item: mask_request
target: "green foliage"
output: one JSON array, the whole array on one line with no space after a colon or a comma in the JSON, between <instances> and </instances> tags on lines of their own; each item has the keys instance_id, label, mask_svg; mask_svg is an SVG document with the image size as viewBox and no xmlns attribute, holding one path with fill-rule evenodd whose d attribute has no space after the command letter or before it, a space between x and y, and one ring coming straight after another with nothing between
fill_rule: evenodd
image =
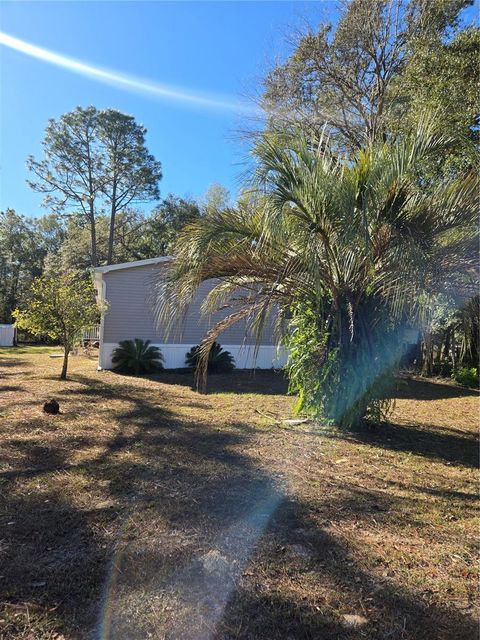
<instances>
[{"instance_id":1,"label":"green foliage","mask_svg":"<svg viewBox=\"0 0 480 640\"><path fill-rule=\"evenodd\" d=\"M229 206L230 198L230 194L228 190L222 185L218 183L213 183L208 189L204 197L205 205L206 210L218 210L225 209Z\"/></svg>"},{"instance_id":2,"label":"green foliage","mask_svg":"<svg viewBox=\"0 0 480 640\"><path fill-rule=\"evenodd\" d=\"M334 27L331 23L320 24L317 30L310 29L297 38L290 56L272 69L265 79L262 105L267 113L269 130L282 133L301 128L308 139L318 141L326 131L336 151L351 153L375 141L387 139L399 133L403 134L419 122L419 115L430 109L438 112L438 124L442 131L457 137L457 143L444 157L437 159L437 165L449 164L454 155L457 161L467 148L458 140L458 134L466 135L478 112L479 30L473 27L460 32L459 16L462 10L472 4L472 0L393 0L386 2L375 0L352 0L341 3L339 19Z\"/></svg>"},{"instance_id":3,"label":"green foliage","mask_svg":"<svg viewBox=\"0 0 480 640\"><path fill-rule=\"evenodd\" d=\"M48 252L57 250L63 238L63 229L54 216L49 215L39 219L30 219L20 215L10 208L0 214L0 322L10 323L12 319L12 312L24 299L27 295L33 279L41 275Z\"/></svg>"},{"instance_id":4,"label":"green foliage","mask_svg":"<svg viewBox=\"0 0 480 640\"><path fill-rule=\"evenodd\" d=\"M338 330L341 326L341 312L334 323L330 325L330 332L326 331L326 319L322 307L314 310L310 304L298 304L294 309L285 338L285 344L289 355L286 369L289 379L289 392L298 394L297 412L303 412L327 424L333 424L345 430L356 428L365 417L377 424L385 419L392 403L389 399L395 383L395 375L401 354L401 340L389 327L387 318L381 319L382 309L375 309L375 302L369 299L357 316L356 329L354 335L342 336ZM344 308L344 321L348 321L348 309Z\"/></svg>"},{"instance_id":5,"label":"green foliage","mask_svg":"<svg viewBox=\"0 0 480 640\"><path fill-rule=\"evenodd\" d=\"M459 308L455 301L455 295L449 297L437 296L432 302L432 306L423 336L422 347L423 354L421 371L424 376L439 375L448 375L460 367L467 368L478 365L479 359L480 315L480 297L476 295L466 300L459 300L462 304Z\"/></svg>"},{"instance_id":6,"label":"green foliage","mask_svg":"<svg viewBox=\"0 0 480 640\"><path fill-rule=\"evenodd\" d=\"M80 107L56 120L49 120L42 143L44 150L44 158L38 161L31 155L27 160L27 165L34 177L28 184L35 190L45 194L43 204L56 214L79 214L89 226L91 233L91 266L97 266L95 228L97 210L96 201L100 194L102 163L101 155L97 146L97 110L92 106L84 109Z\"/></svg>"},{"instance_id":7,"label":"green foliage","mask_svg":"<svg viewBox=\"0 0 480 640\"><path fill-rule=\"evenodd\" d=\"M145 140L146 128L135 121L134 117L112 109L106 109L98 113L98 138L102 156L101 191L107 202L110 210L110 227L107 256L107 264L111 264L113 259L116 224L116 217L119 212L136 203L157 200L159 196L158 182L162 179L161 165L147 150Z\"/></svg>"},{"instance_id":8,"label":"green foliage","mask_svg":"<svg viewBox=\"0 0 480 640\"><path fill-rule=\"evenodd\" d=\"M129 374L138 375L145 373L152 373L157 372L163 369L163 356L159 348L151 345L151 340L142 340L137 338L133 340L124 340L119 342L119 346L115 348L112 357L112 362L116 371Z\"/></svg>"},{"instance_id":9,"label":"green foliage","mask_svg":"<svg viewBox=\"0 0 480 640\"><path fill-rule=\"evenodd\" d=\"M224 351L220 344L214 342L210 350L208 358L208 373L216 373L229 372L235 368L235 362L233 357L229 351ZM185 357L185 362L188 367L192 369L196 369L200 356L200 345L192 347Z\"/></svg>"},{"instance_id":10,"label":"green foliage","mask_svg":"<svg viewBox=\"0 0 480 640\"><path fill-rule=\"evenodd\" d=\"M306 303L297 305L293 312L289 325L289 330L284 339L285 346L289 354L289 360L286 368L289 379L289 392L298 394L298 399L296 407L297 412L304 411L308 413L322 410L325 394L323 384L325 379L335 366L338 353L334 350L327 354L326 347L328 335L322 335L318 314L314 310L311 304ZM323 367L323 376L319 369Z\"/></svg>"},{"instance_id":11,"label":"green foliage","mask_svg":"<svg viewBox=\"0 0 480 640\"><path fill-rule=\"evenodd\" d=\"M462 367L453 373L452 376L456 382L464 386L478 388L479 384L479 373L478 368L473 367L471 368Z\"/></svg>"},{"instance_id":12,"label":"green foliage","mask_svg":"<svg viewBox=\"0 0 480 640\"><path fill-rule=\"evenodd\" d=\"M87 271L91 266L91 228L81 216L72 216L66 220L66 235L57 255L63 269L70 270ZM98 264L105 264L107 259L109 228L109 217L106 215L97 215L96 220L96 254Z\"/></svg>"},{"instance_id":13,"label":"green foliage","mask_svg":"<svg viewBox=\"0 0 480 640\"><path fill-rule=\"evenodd\" d=\"M37 219L21 216L11 209L0 212L0 322L12 322L11 312L26 299L33 279L40 276L52 264L61 271L88 271L91 266L91 228L83 216L72 215L64 219L56 214L50 214ZM118 213L115 219L115 258L119 263L171 254L176 238L183 227L202 216L199 204L169 194L150 215L129 209ZM108 261L110 226L110 215L98 214L95 222L97 262L102 265Z\"/></svg>"},{"instance_id":14,"label":"green foliage","mask_svg":"<svg viewBox=\"0 0 480 640\"><path fill-rule=\"evenodd\" d=\"M83 275L74 272L64 273L52 270L37 278L32 283L28 297L20 309L16 309L12 314L16 321L16 326L38 336L47 336L54 340L58 340L63 346L65 355L61 378L66 378L68 359L68 353L77 341L82 330L93 326L99 322L99 309L95 300L95 290L91 280Z\"/></svg>"},{"instance_id":15,"label":"green foliage","mask_svg":"<svg viewBox=\"0 0 480 640\"><path fill-rule=\"evenodd\" d=\"M144 230L146 238L150 245L149 251L153 253L151 257L168 255L173 252L175 243L178 235L185 226L197 220L201 214L200 208L195 201L176 197L171 194L164 198L160 203L153 211L145 226Z\"/></svg>"},{"instance_id":16,"label":"green foliage","mask_svg":"<svg viewBox=\"0 0 480 640\"><path fill-rule=\"evenodd\" d=\"M384 141L403 140L424 121L426 113L433 114L432 125L443 138L442 153L419 154L409 169L426 191L441 191L444 183L473 174L478 166L479 119L478 98L478 78L480 74L480 30L477 25L467 25L461 21L461 10L473 4L472 0L431 0L424 2L401 0L382 2L375 0L351 0L342 4L337 25L321 24L316 31L309 29L298 38L288 59L274 68L265 79L263 105L267 113L267 129L280 140L289 132L294 136L299 129L311 145L327 145L338 154L345 155L366 175L365 189L356 197L369 199L377 197L368 184L369 168L361 166L359 150ZM426 329L423 347L423 374L446 373L467 357L478 363L478 325L468 313L452 318L452 310L471 295L471 289L461 287L459 300L450 288L446 293L449 319L445 316L440 326L431 316L440 292L424 292L431 308L412 299L412 306L422 310L418 318ZM317 179L318 198L311 197L310 206L315 202L318 217L324 217L322 207L337 201L339 189L325 190L324 181ZM284 153L285 180L298 182L291 202L304 204L303 186L296 174L298 164ZM399 189L387 207L394 217L407 194ZM397 232L407 235L412 231L409 220L400 216L395 224ZM281 201L285 187L285 182L276 185L275 197ZM273 165L278 158L277 150L269 149L269 161ZM411 245L419 245L422 228L420 224ZM429 257L424 244L421 250L426 261ZM334 222L327 231L335 234L337 230ZM415 281L418 271L405 276ZM435 223L433 213L427 223L433 227ZM454 243L454 233L451 229L448 241ZM345 315L345 310L337 309L337 313ZM441 224L449 225L444 217ZM412 270L417 270L413 259ZM463 235L459 228L458 239Z\"/></svg>"},{"instance_id":17,"label":"green foliage","mask_svg":"<svg viewBox=\"0 0 480 640\"><path fill-rule=\"evenodd\" d=\"M117 213L115 220L115 260L119 263L156 257L171 254L177 237L182 228L200 217L201 211L196 202L176 197L170 194L148 215L141 212L130 209ZM91 229L79 216L69 218L66 227L66 237L60 248L61 263L65 269L89 269L91 262ZM110 216L100 213L96 218L96 249L98 264L107 264L110 232Z\"/></svg>"},{"instance_id":18,"label":"green foliage","mask_svg":"<svg viewBox=\"0 0 480 640\"><path fill-rule=\"evenodd\" d=\"M94 326L99 320L99 310L95 301L95 290L91 281L86 279L82 274L74 273L61 274L53 272L45 274L33 281L28 299L22 309L15 309L16 326L37 335L48 336L54 340L59 340L64 344L73 345L79 333L84 329Z\"/></svg>"},{"instance_id":19,"label":"green foliage","mask_svg":"<svg viewBox=\"0 0 480 640\"><path fill-rule=\"evenodd\" d=\"M236 208L211 211L181 232L161 303L163 316L174 318L191 302L202 282L216 280L203 306L206 312L222 311L223 319L209 331L202 344L208 344L235 322L244 319L260 341L263 328L272 317L277 318L276 327L292 351L289 367L292 389L300 393L300 408L346 428L354 427L366 416L379 421L388 405L392 375L399 359L404 327L422 326L433 299L441 295L467 298L477 255L477 219L479 184L477 175L446 179L426 191L416 177L416 168L429 158L441 155L449 138L438 134L431 122L427 121L400 141L372 144L346 159L339 158L326 139L316 146L299 130L295 135L268 133L258 140L255 150L258 197L244 198ZM225 318L225 308L232 310Z\"/></svg>"},{"instance_id":20,"label":"green foliage","mask_svg":"<svg viewBox=\"0 0 480 640\"><path fill-rule=\"evenodd\" d=\"M159 197L158 183L162 176L161 166L148 151L145 144L146 129L135 122L133 117L111 109L101 111L92 106L85 108L78 107L74 110L61 116L58 120L51 119L48 124L43 142L44 158L37 161L32 155L28 159L28 167L35 177L29 184L35 190L45 194L44 205L61 215L76 215L88 226L90 237L90 263L93 267L98 265L96 229L97 219L103 210L107 209L110 220L106 262L111 264L113 257L114 241L118 214L136 203L155 200Z\"/></svg>"},{"instance_id":21,"label":"green foliage","mask_svg":"<svg viewBox=\"0 0 480 640\"><path fill-rule=\"evenodd\" d=\"M456 174L467 171L477 163L470 150L469 140L475 140L478 144L479 113L478 90L478 78L480 74L480 29L476 27L469 27L445 41L438 37L414 38L411 43L411 55L401 74L397 76L392 84L391 93L395 98L387 118L387 126L397 134L401 134L417 124L422 113L428 111L435 114L439 127L452 138L445 152L441 157L432 159L423 169L423 174L431 180L440 179L445 174Z\"/></svg>"},{"instance_id":22,"label":"green foliage","mask_svg":"<svg viewBox=\"0 0 480 640\"><path fill-rule=\"evenodd\" d=\"M148 233L148 221L143 214L128 210L117 215L115 222L115 258L120 263L152 257L156 257L151 237ZM59 258L64 269L87 270L91 267L91 230L82 218L75 216L67 220L66 229L66 237L59 250ZM96 216L96 252L98 264L107 264L110 227L110 217L104 214Z\"/></svg>"}]
</instances>

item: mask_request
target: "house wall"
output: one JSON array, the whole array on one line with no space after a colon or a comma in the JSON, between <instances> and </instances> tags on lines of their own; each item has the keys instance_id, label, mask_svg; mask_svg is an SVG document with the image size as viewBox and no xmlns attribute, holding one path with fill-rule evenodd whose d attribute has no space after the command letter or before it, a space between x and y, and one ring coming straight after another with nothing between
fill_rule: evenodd
<instances>
[{"instance_id":1,"label":"house wall","mask_svg":"<svg viewBox=\"0 0 480 640\"><path fill-rule=\"evenodd\" d=\"M165 266L160 264L139 266L109 271L102 274L104 290L103 294L108 306L103 322L103 333L100 354L100 367L111 368L111 355L120 340L139 338L152 340L152 344L160 347L164 356L166 368L177 368L185 366L185 354L193 346L199 344L210 327L223 317L219 312L209 317L201 314L200 307L212 285L206 282L201 286L195 299L184 316L179 316L171 332L167 334L165 327L157 325L153 312L155 283L161 279L161 273ZM223 332L219 337L219 341L223 347L231 352L235 359L237 368L267 368L283 366L286 354L277 351L272 326L266 327L260 347L255 351L255 337L247 331L245 321L240 321Z\"/></svg>"}]
</instances>

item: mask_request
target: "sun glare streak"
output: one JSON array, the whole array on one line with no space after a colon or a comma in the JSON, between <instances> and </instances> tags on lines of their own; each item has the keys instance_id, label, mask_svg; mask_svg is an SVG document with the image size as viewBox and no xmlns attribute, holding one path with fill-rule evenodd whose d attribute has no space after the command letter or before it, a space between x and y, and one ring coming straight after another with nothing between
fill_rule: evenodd
<instances>
[{"instance_id":1,"label":"sun glare streak","mask_svg":"<svg viewBox=\"0 0 480 640\"><path fill-rule=\"evenodd\" d=\"M246 104L236 100L212 95L195 93L166 85L146 79L93 65L68 57L29 43L0 31L0 44L29 56L75 73L131 92L149 95L158 98L165 99L214 110L248 113L252 115L259 114L259 109L254 106Z\"/></svg>"},{"instance_id":2,"label":"sun glare streak","mask_svg":"<svg viewBox=\"0 0 480 640\"><path fill-rule=\"evenodd\" d=\"M251 557L259 540L265 531L284 497L284 492L267 485L263 489L250 510L236 521L214 540L210 540L211 551L195 557L170 577L160 572L154 580L147 580L142 586L142 579L147 567L136 561L134 582L128 568L128 556L141 559L144 554L138 553L139 549L120 543L111 563L109 575L106 582L100 618L92 640L125 640L135 635L138 622L129 610L125 599L125 592L131 596L141 588L143 601L158 602L158 597L167 598L174 596L179 615L173 622L173 637L212 639L241 576ZM163 610L159 607L158 618L154 625L163 623ZM184 628L185 621L180 613L188 611L188 626ZM157 552L161 559L162 553L161 546Z\"/></svg>"}]
</instances>

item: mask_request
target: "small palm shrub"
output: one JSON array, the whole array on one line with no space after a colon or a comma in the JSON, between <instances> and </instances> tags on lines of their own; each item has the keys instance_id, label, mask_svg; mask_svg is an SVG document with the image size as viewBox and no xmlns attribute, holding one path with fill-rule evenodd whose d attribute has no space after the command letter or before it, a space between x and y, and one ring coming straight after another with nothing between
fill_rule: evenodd
<instances>
[{"instance_id":1,"label":"small palm shrub","mask_svg":"<svg viewBox=\"0 0 480 640\"><path fill-rule=\"evenodd\" d=\"M229 351L224 351L219 343L214 342L209 353L208 364L208 373L214 373L227 372L233 370L235 367L235 359ZM200 345L196 345L187 352L185 360L187 366L192 369L196 369L198 362Z\"/></svg>"},{"instance_id":2,"label":"small palm shrub","mask_svg":"<svg viewBox=\"0 0 480 640\"><path fill-rule=\"evenodd\" d=\"M115 348L112 357L112 362L116 371L123 373L138 375L142 373L153 373L163 369L163 356L159 348L151 345L149 340L142 340L137 338L134 340L124 340L119 342L119 346Z\"/></svg>"},{"instance_id":3,"label":"small palm shrub","mask_svg":"<svg viewBox=\"0 0 480 640\"><path fill-rule=\"evenodd\" d=\"M474 367L470 368L461 368L454 372L453 377L456 382L464 386L471 387L478 387L479 383L479 376L478 369Z\"/></svg>"}]
</instances>

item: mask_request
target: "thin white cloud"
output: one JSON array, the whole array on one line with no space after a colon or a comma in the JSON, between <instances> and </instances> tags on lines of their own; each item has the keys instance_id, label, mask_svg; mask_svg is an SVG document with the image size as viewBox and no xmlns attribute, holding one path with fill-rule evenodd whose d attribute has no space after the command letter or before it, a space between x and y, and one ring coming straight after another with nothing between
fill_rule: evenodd
<instances>
[{"instance_id":1,"label":"thin white cloud","mask_svg":"<svg viewBox=\"0 0 480 640\"><path fill-rule=\"evenodd\" d=\"M183 89L173 87L146 79L99 67L59 54L11 36L0 31L0 44L32 57L106 84L114 86L132 92L144 94L163 99L171 100L209 109L253 114L259 112L256 107L233 99L206 94L199 94Z\"/></svg>"}]
</instances>

